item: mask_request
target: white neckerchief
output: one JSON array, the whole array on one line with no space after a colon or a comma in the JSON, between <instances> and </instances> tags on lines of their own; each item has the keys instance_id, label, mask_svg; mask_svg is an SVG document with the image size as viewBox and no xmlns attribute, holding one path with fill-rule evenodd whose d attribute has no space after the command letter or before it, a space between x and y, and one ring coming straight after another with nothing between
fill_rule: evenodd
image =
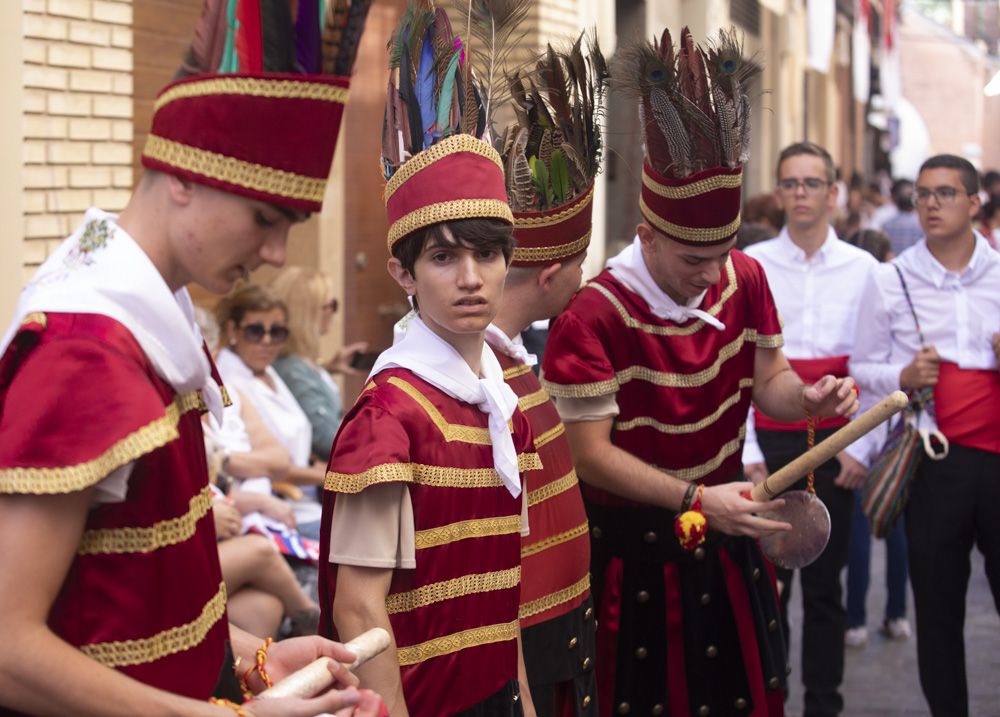
<instances>
[{"instance_id":1,"label":"white neckerchief","mask_svg":"<svg viewBox=\"0 0 1000 717\"><path fill-rule=\"evenodd\" d=\"M212 378L209 362L203 350L204 341L195 321L192 301L185 288L172 292L147 255L129 235L116 224L116 216L92 207L86 214L82 225L60 245L38 270L21 295L11 324L0 346L0 356L4 352L26 316L35 312L98 314L114 319L126 327L137 341L160 377L178 393L200 391L207 407L218 421L222 419L223 403L220 388Z\"/></svg>"},{"instance_id":2,"label":"white neckerchief","mask_svg":"<svg viewBox=\"0 0 1000 717\"><path fill-rule=\"evenodd\" d=\"M518 404L516 395L503 379L503 372L497 359L488 345L484 342L481 361L482 378L476 376L460 354L449 344L430 330L418 315L407 315L404 329L395 333L394 345L379 356L369 376L369 380L382 371L394 367L407 369L453 398L476 406L488 416L494 466L511 495L516 498L522 493L517 454L508 424Z\"/></svg>"},{"instance_id":3,"label":"white neckerchief","mask_svg":"<svg viewBox=\"0 0 1000 717\"><path fill-rule=\"evenodd\" d=\"M512 338L508 337L505 332L492 323L486 329L485 338L493 344L497 346L509 357L529 366L535 366L538 362L537 356L528 352L520 333Z\"/></svg>"},{"instance_id":4,"label":"white neckerchief","mask_svg":"<svg viewBox=\"0 0 1000 717\"><path fill-rule=\"evenodd\" d=\"M642 253L640 240L637 235L632 244L607 262L607 267L616 278L645 301L654 315L662 319L678 323L682 323L692 318L700 319L718 330L725 330L725 325L715 317L699 308L708 290L689 300L685 305L680 305L669 296L656 284L645 263Z\"/></svg>"}]
</instances>

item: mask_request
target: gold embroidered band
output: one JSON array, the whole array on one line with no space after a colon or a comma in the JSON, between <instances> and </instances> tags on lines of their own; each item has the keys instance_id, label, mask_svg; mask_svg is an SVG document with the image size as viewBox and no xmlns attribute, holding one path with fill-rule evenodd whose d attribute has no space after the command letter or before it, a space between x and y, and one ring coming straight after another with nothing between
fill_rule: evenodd
<instances>
[{"instance_id":1,"label":"gold embroidered band","mask_svg":"<svg viewBox=\"0 0 1000 717\"><path fill-rule=\"evenodd\" d=\"M735 174L725 174L712 176L692 183L678 186L665 185L658 182L645 171L642 174L643 184L655 194L668 199L687 199L719 189L736 189L742 187L742 172Z\"/></svg>"},{"instance_id":2,"label":"gold embroidered band","mask_svg":"<svg viewBox=\"0 0 1000 717\"><path fill-rule=\"evenodd\" d=\"M430 529L415 531L415 546L417 550L435 547L462 540L511 534L520 532L521 515L513 515L493 518L477 519L453 523Z\"/></svg>"},{"instance_id":3,"label":"gold embroidered band","mask_svg":"<svg viewBox=\"0 0 1000 717\"><path fill-rule=\"evenodd\" d=\"M154 113L175 100L212 95L239 95L283 99L301 99L346 104L349 93L348 89L330 84L283 79L279 80L255 77L242 77L232 75L223 77L216 77L202 81L183 83L168 89L155 100Z\"/></svg>"},{"instance_id":4,"label":"gold embroidered band","mask_svg":"<svg viewBox=\"0 0 1000 717\"><path fill-rule=\"evenodd\" d=\"M513 219L509 204L503 200L482 198L478 199L465 198L445 201L427 205L408 213L391 224L388 234L388 245L390 252L395 243L415 230L433 224L470 218L493 218L512 223Z\"/></svg>"},{"instance_id":5,"label":"gold embroidered band","mask_svg":"<svg viewBox=\"0 0 1000 717\"><path fill-rule=\"evenodd\" d=\"M519 364L506 369L503 371L503 379L508 380L524 375L531 372L532 368L526 364Z\"/></svg>"},{"instance_id":6,"label":"gold embroidered band","mask_svg":"<svg viewBox=\"0 0 1000 717\"><path fill-rule=\"evenodd\" d=\"M134 553L148 553L163 547L184 542L194 535L198 523L208 512L212 504L213 493L211 487L207 486L190 500L188 512L178 517L158 522L149 527L131 527L112 529L89 530L84 532L77 552L81 555Z\"/></svg>"},{"instance_id":7,"label":"gold embroidered band","mask_svg":"<svg viewBox=\"0 0 1000 717\"><path fill-rule=\"evenodd\" d=\"M523 546L521 550L521 559L533 555L555 546L569 541L588 533L588 524L586 520L583 523L569 530L551 536L535 543Z\"/></svg>"},{"instance_id":8,"label":"gold embroidered band","mask_svg":"<svg viewBox=\"0 0 1000 717\"><path fill-rule=\"evenodd\" d=\"M665 234L690 242L709 243L718 242L733 236L739 228L741 221L739 213L732 221L725 225L716 227L688 227L672 223L664 219L651 210L646 203L644 198L640 197L640 205L644 218Z\"/></svg>"},{"instance_id":9,"label":"gold embroidered band","mask_svg":"<svg viewBox=\"0 0 1000 717\"><path fill-rule=\"evenodd\" d=\"M546 247L523 247L515 246L512 261L525 262L552 261L577 254L588 247L591 239L592 231L588 230L583 236L569 243Z\"/></svg>"},{"instance_id":10,"label":"gold embroidered band","mask_svg":"<svg viewBox=\"0 0 1000 717\"><path fill-rule=\"evenodd\" d=\"M518 628L518 620L509 623L493 625L471 629L433 639L411 646L396 649L399 666L405 666L415 664L436 657L457 652L473 647L516 639Z\"/></svg>"},{"instance_id":11,"label":"gold embroidered band","mask_svg":"<svg viewBox=\"0 0 1000 717\"><path fill-rule=\"evenodd\" d=\"M514 220L515 229L534 229L554 226L562 223L575 216L589 207L593 200L594 190L596 185L592 182L584 197L578 201L574 200L573 205L564 210L543 216L531 216L515 215Z\"/></svg>"},{"instance_id":12,"label":"gold embroidered band","mask_svg":"<svg viewBox=\"0 0 1000 717\"><path fill-rule=\"evenodd\" d=\"M550 399L543 387L537 391L520 398L519 397L518 404L521 411L525 412L533 408L546 403Z\"/></svg>"},{"instance_id":13,"label":"gold embroidered band","mask_svg":"<svg viewBox=\"0 0 1000 717\"><path fill-rule=\"evenodd\" d=\"M575 470L571 469L570 472L556 480L528 493L528 502L530 508L540 503L564 492L579 484Z\"/></svg>"},{"instance_id":14,"label":"gold embroidered band","mask_svg":"<svg viewBox=\"0 0 1000 717\"><path fill-rule=\"evenodd\" d=\"M211 629L225 615L226 593L224 581L215 596L204 606L200 615L190 623L165 630L149 638L88 644L80 647L82 652L103 665L114 668L150 663L167 656L190 649L201 643Z\"/></svg>"},{"instance_id":15,"label":"gold embroidered band","mask_svg":"<svg viewBox=\"0 0 1000 717\"><path fill-rule=\"evenodd\" d=\"M149 134L143 154L149 158L179 169L244 188L286 198L316 202L322 202L327 179L311 177L270 167L187 145Z\"/></svg>"},{"instance_id":16,"label":"gold embroidered band","mask_svg":"<svg viewBox=\"0 0 1000 717\"><path fill-rule=\"evenodd\" d=\"M688 482L700 479L717 469L727 458L740 449L745 435L746 425L742 423L737 437L725 443L714 457L702 464L682 469L662 468L662 470L679 479Z\"/></svg>"},{"instance_id":17,"label":"gold embroidered band","mask_svg":"<svg viewBox=\"0 0 1000 717\"><path fill-rule=\"evenodd\" d=\"M673 435L696 433L713 424L730 408L739 403L743 390L747 388L752 388L754 382L752 378L743 378L739 382L737 391L722 402L717 409L707 416L699 421L685 424L665 424L650 416L641 416L615 423L614 429L619 432L624 432L640 427L650 427L664 434Z\"/></svg>"},{"instance_id":18,"label":"gold embroidered band","mask_svg":"<svg viewBox=\"0 0 1000 717\"><path fill-rule=\"evenodd\" d=\"M475 594L514 588L520 584L520 565L506 570L467 575L426 585L407 592L390 594L386 599L387 614L407 612L439 602Z\"/></svg>"},{"instance_id":19,"label":"gold embroidered band","mask_svg":"<svg viewBox=\"0 0 1000 717\"><path fill-rule=\"evenodd\" d=\"M519 609L519 618L523 620L546 611L570 601L586 593L590 587L589 574L585 576L573 584L556 592L522 604Z\"/></svg>"},{"instance_id":20,"label":"gold embroidered band","mask_svg":"<svg viewBox=\"0 0 1000 717\"><path fill-rule=\"evenodd\" d=\"M565 426L561 421L552 428L538 435L534 439L536 450L539 450L553 440L565 433Z\"/></svg>"},{"instance_id":21,"label":"gold embroidered band","mask_svg":"<svg viewBox=\"0 0 1000 717\"><path fill-rule=\"evenodd\" d=\"M475 154L493 161L503 173L504 168L500 155L487 142L480 140L469 134L456 134L418 153L401 165L388 181L385 187L383 198L386 203L397 189L416 174L442 159L455 153L462 152ZM510 217L508 206L508 220L513 221Z\"/></svg>"}]
</instances>

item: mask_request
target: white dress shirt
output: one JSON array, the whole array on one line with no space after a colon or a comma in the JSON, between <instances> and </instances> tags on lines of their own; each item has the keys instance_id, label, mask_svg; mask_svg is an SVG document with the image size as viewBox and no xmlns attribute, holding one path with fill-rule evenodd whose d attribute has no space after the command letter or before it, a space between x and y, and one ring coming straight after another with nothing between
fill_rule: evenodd
<instances>
[{"instance_id":1,"label":"white dress shirt","mask_svg":"<svg viewBox=\"0 0 1000 717\"><path fill-rule=\"evenodd\" d=\"M791 239L785 227L776 238L751 245L744 252L762 264L783 324L784 354L793 359L811 359L850 355L853 349L862 294L869 276L879 263L867 252L839 239L830 226L825 241L810 257ZM744 464L764 462L763 454L757 444L752 409L748 421L743 456Z\"/></svg>"}]
</instances>

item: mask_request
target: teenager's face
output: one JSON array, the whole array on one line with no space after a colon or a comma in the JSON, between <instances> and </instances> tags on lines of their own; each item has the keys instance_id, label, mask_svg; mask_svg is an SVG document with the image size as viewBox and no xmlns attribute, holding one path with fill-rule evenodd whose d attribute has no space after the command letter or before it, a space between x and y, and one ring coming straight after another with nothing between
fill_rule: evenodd
<instances>
[{"instance_id":1,"label":"teenager's face","mask_svg":"<svg viewBox=\"0 0 1000 717\"><path fill-rule=\"evenodd\" d=\"M277 308L267 311L252 311L245 313L238 327L231 320L228 327L230 347L256 375L262 373L271 365L276 358L281 345L287 338L287 322L283 311Z\"/></svg>"},{"instance_id":2,"label":"teenager's face","mask_svg":"<svg viewBox=\"0 0 1000 717\"><path fill-rule=\"evenodd\" d=\"M836 184L828 183L826 165L822 158L812 155L803 154L789 157L782 161L778 169L778 187L775 195L780 206L785 212L790 230L807 230L829 223L829 219L835 209L837 192Z\"/></svg>"},{"instance_id":3,"label":"teenager's face","mask_svg":"<svg viewBox=\"0 0 1000 717\"><path fill-rule=\"evenodd\" d=\"M414 277L405 271L400 282L409 295L415 295L419 304L420 316L428 327L444 339L483 332L497 314L508 266L500 249L472 248L462 244L462 237L453 235L449 226L443 226L442 231L448 240L455 242L456 246L444 244L432 234L414 264Z\"/></svg>"},{"instance_id":4,"label":"teenager's face","mask_svg":"<svg viewBox=\"0 0 1000 717\"><path fill-rule=\"evenodd\" d=\"M735 237L726 243L703 247L686 245L668 238L644 223L637 228L640 239L646 266L658 287L679 304L684 304L721 280L722 272L736 243Z\"/></svg>"},{"instance_id":5,"label":"teenager's face","mask_svg":"<svg viewBox=\"0 0 1000 717\"><path fill-rule=\"evenodd\" d=\"M293 224L306 218L302 213L287 213L271 204L246 198L197 184L189 184L186 204L173 234L172 253L184 283L193 282L214 293L228 293L237 281L265 263L279 268L285 261L288 232Z\"/></svg>"},{"instance_id":6,"label":"teenager's face","mask_svg":"<svg viewBox=\"0 0 1000 717\"><path fill-rule=\"evenodd\" d=\"M958 170L949 168L935 168L922 171L916 182L915 198L920 223L929 242L942 242L955 238L968 236L971 231L973 220L980 208L980 200L978 194L969 195L961 181L961 174Z\"/></svg>"}]
</instances>

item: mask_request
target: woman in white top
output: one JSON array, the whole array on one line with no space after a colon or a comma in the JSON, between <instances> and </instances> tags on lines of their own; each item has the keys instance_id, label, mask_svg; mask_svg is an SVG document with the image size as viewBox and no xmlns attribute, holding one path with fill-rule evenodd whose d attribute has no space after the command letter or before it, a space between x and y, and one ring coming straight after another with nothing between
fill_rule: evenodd
<instances>
[{"instance_id":1,"label":"woman in white top","mask_svg":"<svg viewBox=\"0 0 1000 717\"><path fill-rule=\"evenodd\" d=\"M311 454L312 429L308 419L285 384L272 367L280 347L289 337L287 309L263 287L250 285L240 289L223 300L216 309L216 317L228 345L219 352L217 365L225 384L240 391L252 403L267 427L289 452L291 464L285 479L303 487L321 485L325 476L325 463L314 461ZM310 503L295 510L300 532L311 537L315 531L318 535L318 515L315 519L316 493L308 490Z\"/></svg>"}]
</instances>

